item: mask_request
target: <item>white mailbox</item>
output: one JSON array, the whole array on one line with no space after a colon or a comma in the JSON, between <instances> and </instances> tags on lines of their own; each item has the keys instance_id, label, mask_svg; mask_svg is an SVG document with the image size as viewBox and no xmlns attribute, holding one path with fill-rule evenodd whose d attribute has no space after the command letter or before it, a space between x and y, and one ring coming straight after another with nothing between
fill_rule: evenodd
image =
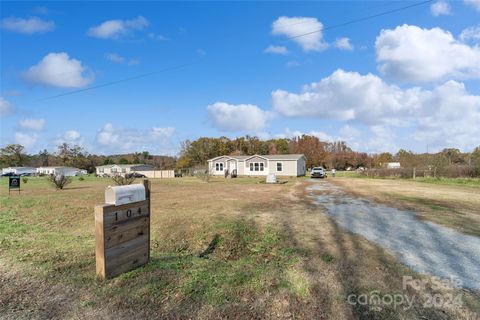
<instances>
[{"instance_id":1,"label":"white mailbox","mask_svg":"<svg viewBox=\"0 0 480 320\"><path fill-rule=\"evenodd\" d=\"M145 188L144 185L138 184L133 185L119 186L108 186L105 192L105 203L112 204L117 206L130 203L135 202L146 200Z\"/></svg>"}]
</instances>

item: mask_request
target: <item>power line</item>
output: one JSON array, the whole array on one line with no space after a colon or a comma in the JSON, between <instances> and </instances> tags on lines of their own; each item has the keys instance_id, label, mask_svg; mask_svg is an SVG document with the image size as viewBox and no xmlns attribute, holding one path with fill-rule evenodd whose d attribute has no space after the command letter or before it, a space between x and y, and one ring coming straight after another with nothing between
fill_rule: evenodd
<instances>
[{"instance_id":1,"label":"power line","mask_svg":"<svg viewBox=\"0 0 480 320\"><path fill-rule=\"evenodd\" d=\"M97 85L82 89L71 91L64 93L39 99L39 101L43 101L53 99L78 93L92 90L113 85L120 83L138 79L161 73L173 70L178 69L198 63L198 61L188 63L165 68L157 71L126 78ZM423 5L433 1L434 0L427 0L418 3L406 6L399 8L386 11L376 14L345 22L340 24L329 26L316 30L310 32L289 37L286 39L293 39L313 34L327 30L329 30L365 21L382 16L401 11L411 8ZM293 25L300 24L303 22L292 24Z\"/></svg>"},{"instance_id":2,"label":"power line","mask_svg":"<svg viewBox=\"0 0 480 320\"><path fill-rule=\"evenodd\" d=\"M299 21L301 22L289 23L281 24L278 26L283 27L289 27L297 25L306 24L304 23L309 23L309 21ZM388 2L387 4L383 4L382 7L389 6L391 6L396 3L392 2ZM373 8L371 7L368 9L370 10ZM373 9L377 9L376 7ZM365 8L360 8L363 9ZM366 10L361 10L364 11ZM313 19L315 19L314 17ZM324 30L323 28L322 30Z\"/></svg>"},{"instance_id":3,"label":"power line","mask_svg":"<svg viewBox=\"0 0 480 320\"><path fill-rule=\"evenodd\" d=\"M340 24L329 26L316 30L310 32L289 37L286 39L293 39L313 34L327 30L329 30L345 26L356 23L361 22L382 16L401 11L411 8L423 5L433 1L434 0L427 0L418 3L406 6L399 8L386 11L373 15L345 22Z\"/></svg>"},{"instance_id":4,"label":"power line","mask_svg":"<svg viewBox=\"0 0 480 320\"><path fill-rule=\"evenodd\" d=\"M122 79L101 84L82 89L75 90L60 94L39 99L38 101L43 101L53 99L64 96L66 96L78 93L92 90L113 85L120 83L138 79L146 77L153 75L170 71L178 69L199 63L199 59L197 61L169 67L156 71L142 74Z\"/></svg>"}]
</instances>

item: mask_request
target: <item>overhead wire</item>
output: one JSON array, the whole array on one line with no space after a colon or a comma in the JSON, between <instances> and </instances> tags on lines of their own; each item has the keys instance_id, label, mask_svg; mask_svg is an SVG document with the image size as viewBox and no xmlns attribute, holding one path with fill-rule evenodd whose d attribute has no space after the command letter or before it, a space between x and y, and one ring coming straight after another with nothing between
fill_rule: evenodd
<instances>
[{"instance_id":1,"label":"overhead wire","mask_svg":"<svg viewBox=\"0 0 480 320\"><path fill-rule=\"evenodd\" d=\"M96 89L114 85L119 83L126 82L146 77L153 75L170 71L182 68L199 63L199 60L188 63L173 66L162 69L157 71L146 73L109 82L81 89L71 91L39 99L38 101L43 101L88 91ZM338 28L357 23L370 20L371 19L416 7L432 2L434 0L426 0L417 3L390 10L360 18L348 21L338 24L329 26L309 32L297 35L291 36L287 38L288 40L302 37L332 29ZM295 23L295 25L300 23Z\"/></svg>"}]
</instances>

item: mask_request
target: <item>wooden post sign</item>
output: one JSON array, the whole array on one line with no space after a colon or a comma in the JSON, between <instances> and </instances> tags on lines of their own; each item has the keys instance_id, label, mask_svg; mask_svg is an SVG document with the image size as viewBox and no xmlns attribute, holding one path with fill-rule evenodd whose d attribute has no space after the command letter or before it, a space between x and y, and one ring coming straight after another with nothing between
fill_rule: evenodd
<instances>
[{"instance_id":1,"label":"wooden post sign","mask_svg":"<svg viewBox=\"0 0 480 320\"><path fill-rule=\"evenodd\" d=\"M105 193L106 203L95 207L96 260L96 271L97 275L100 279L111 278L145 264L149 261L150 255L150 181L144 180L143 185L139 184L126 186L108 187Z\"/></svg>"}]
</instances>

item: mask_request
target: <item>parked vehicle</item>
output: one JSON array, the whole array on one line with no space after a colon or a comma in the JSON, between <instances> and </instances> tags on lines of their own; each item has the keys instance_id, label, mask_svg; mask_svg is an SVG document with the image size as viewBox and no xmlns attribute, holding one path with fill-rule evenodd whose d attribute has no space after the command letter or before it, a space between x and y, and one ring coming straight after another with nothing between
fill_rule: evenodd
<instances>
[{"instance_id":1,"label":"parked vehicle","mask_svg":"<svg viewBox=\"0 0 480 320\"><path fill-rule=\"evenodd\" d=\"M147 177L143 174L141 174L137 172L132 172L134 173L126 174L126 177L144 178L145 178Z\"/></svg>"},{"instance_id":2,"label":"parked vehicle","mask_svg":"<svg viewBox=\"0 0 480 320\"><path fill-rule=\"evenodd\" d=\"M8 172L1 175L2 176L7 177L11 176L15 176L18 175L13 172Z\"/></svg>"},{"instance_id":3,"label":"parked vehicle","mask_svg":"<svg viewBox=\"0 0 480 320\"><path fill-rule=\"evenodd\" d=\"M311 171L311 178L326 178L327 176L327 174L323 167L314 167Z\"/></svg>"}]
</instances>

